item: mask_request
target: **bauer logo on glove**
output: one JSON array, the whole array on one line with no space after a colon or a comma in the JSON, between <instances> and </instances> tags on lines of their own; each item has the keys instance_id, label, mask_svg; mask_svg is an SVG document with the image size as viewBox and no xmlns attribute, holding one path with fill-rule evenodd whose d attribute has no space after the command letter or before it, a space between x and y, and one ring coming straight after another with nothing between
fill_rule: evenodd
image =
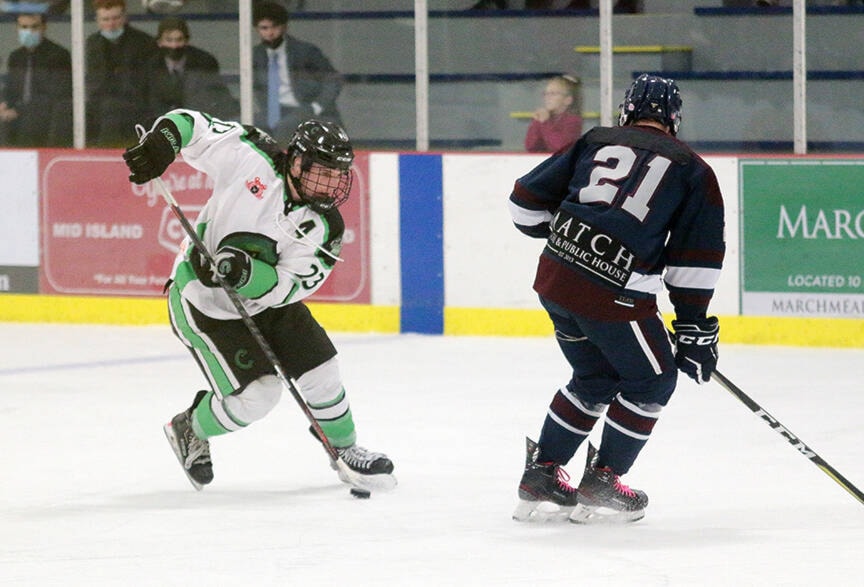
<instances>
[{"instance_id":1,"label":"bauer logo on glove","mask_svg":"<svg viewBox=\"0 0 864 587\"><path fill-rule=\"evenodd\" d=\"M126 150L122 155L130 172L129 180L136 184L143 184L162 175L167 168L174 160L180 149L180 134L175 123L166 118L161 118L151 131L145 134L139 144Z\"/></svg>"}]
</instances>

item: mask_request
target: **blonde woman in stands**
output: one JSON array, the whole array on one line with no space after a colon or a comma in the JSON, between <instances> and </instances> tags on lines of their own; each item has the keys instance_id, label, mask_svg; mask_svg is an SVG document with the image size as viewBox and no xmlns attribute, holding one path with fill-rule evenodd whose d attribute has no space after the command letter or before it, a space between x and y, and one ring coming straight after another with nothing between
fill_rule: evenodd
<instances>
[{"instance_id":1,"label":"blonde woman in stands","mask_svg":"<svg viewBox=\"0 0 864 587\"><path fill-rule=\"evenodd\" d=\"M553 76L547 83L543 93L543 106L535 111L525 136L525 149L530 152L555 152L567 146L579 138L582 132L581 102L581 81L577 77L570 75Z\"/></svg>"}]
</instances>

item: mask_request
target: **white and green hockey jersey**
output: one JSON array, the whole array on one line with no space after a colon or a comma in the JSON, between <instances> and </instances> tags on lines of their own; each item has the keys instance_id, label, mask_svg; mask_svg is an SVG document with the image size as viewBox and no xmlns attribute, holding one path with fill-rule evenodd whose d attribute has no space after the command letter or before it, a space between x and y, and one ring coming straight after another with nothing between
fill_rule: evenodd
<instances>
[{"instance_id":1,"label":"white and green hockey jersey","mask_svg":"<svg viewBox=\"0 0 864 587\"><path fill-rule=\"evenodd\" d=\"M207 249L213 254L226 245L244 249L253 259L252 275L246 285L237 290L249 314L254 315L266 309L303 300L319 289L332 271L341 249L344 221L336 208L321 214L299 203L286 202L285 179L282 175L284 152L267 134L236 122L222 121L196 111L177 109L165 115L177 125L182 138L180 153L186 163L207 175L214 182L212 193L195 221L196 229ZM204 314L217 319L238 319L239 315L224 290L219 287L207 287L197 278L188 259L192 245L187 237L174 263L171 277L184 298Z\"/></svg>"}]
</instances>

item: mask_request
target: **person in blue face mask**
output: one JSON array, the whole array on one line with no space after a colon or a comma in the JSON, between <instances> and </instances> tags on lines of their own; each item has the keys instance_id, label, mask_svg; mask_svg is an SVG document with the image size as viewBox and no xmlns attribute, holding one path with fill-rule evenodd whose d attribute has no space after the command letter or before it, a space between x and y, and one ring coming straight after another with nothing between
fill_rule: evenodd
<instances>
[{"instance_id":1,"label":"person in blue face mask","mask_svg":"<svg viewBox=\"0 0 864 587\"><path fill-rule=\"evenodd\" d=\"M17 33L20 46L9 55L7 83L3 100L0 104L0 144L21 147L55 147L72 146L72 79L70 51L46 38L47 23L44 14L22 14L17 15Z\"/></svg>"},{"instance_id":2,"label":"person in blue face mask","mask_svg":"<svg viewBox=\"0 0 864 587\"><path fill-rule=\"evenodd\" d=\"M143 67L157 51L157 46L152 36L129 25L126 10L125 0L94 0L95 18L98 30L86 39L85 54L86 66L85 89L87 103L86 114L87 146L104 147L119 147L136 142L135 124L147 117L147 78Z\"/></svg>"}]
</instances>

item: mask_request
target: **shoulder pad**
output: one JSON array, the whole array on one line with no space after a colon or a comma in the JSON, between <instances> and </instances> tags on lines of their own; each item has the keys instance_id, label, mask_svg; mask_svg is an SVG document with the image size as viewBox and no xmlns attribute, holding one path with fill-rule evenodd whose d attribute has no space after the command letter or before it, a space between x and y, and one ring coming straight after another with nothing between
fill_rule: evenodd
<instances>
[{"instance_id":1,"label":"shoulder pad","mask_svg":"<svg viewBox=\"0 0 864 587\"><path fill-rule=\"evenodd\" d=\"M694 154L690 148L680 141L670 135L663 134L642 130L630 126L626 127L595 127L586 134L585 139L588 143L601 144L614 144L652 151L668 158L680 165L686 165L691 162Z\"/></svg>"}]
</instances>

